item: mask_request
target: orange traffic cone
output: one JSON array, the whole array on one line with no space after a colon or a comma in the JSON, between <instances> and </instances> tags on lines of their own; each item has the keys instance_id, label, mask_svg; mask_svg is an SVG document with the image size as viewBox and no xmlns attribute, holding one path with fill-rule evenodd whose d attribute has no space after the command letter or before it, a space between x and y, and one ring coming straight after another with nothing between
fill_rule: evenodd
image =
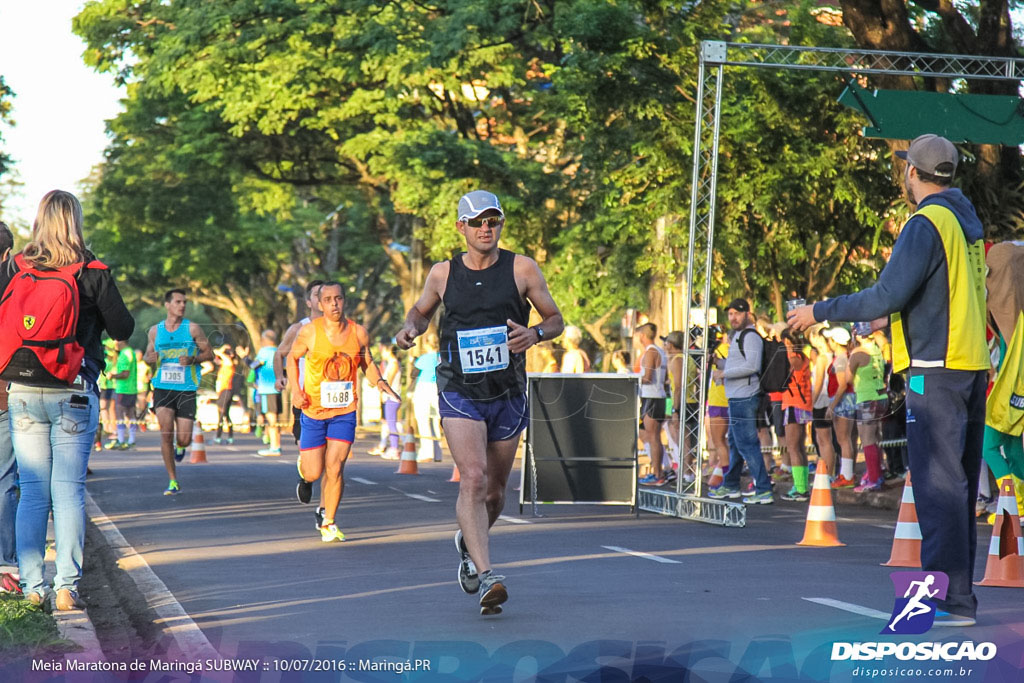
<instances>
[{"instance_id":1,"label":"orange traffic cone","mask_svg":"<svg viewBox=\"0 0 1024 683\"><path fill-rule=\"evenodd\" d=\"M991 538L985 576L977 585L984 586L1011 587L1024 587L1024 540L1022 536L1017 503L1012 478L1008 476L1000 480L1000 493L997 513Z\"/></svg>"},{"instance_id":2,"label":"orange traffic cone","mask_svg":"<svg viewBox=\"0 0 1024 683\"><path fill-rule=\"evenodd\" d=\"M399 468L395 474L402 474L419 475L418 468L416 442L415 436L411 433L403 434L403 450L401 455Z\"/></svg>"},{"instance_id":3,"label":"orange traffic cone","mask_svg":"<svg viewBox=\"0 0 1024 683\"><path fill-rule=\"evenodd\" d=\"M195 421L192 437L190 463L196 464L199 463L207 463L205 442L203 432L200 423Z\"/></svg>"},{"instance_id":4,"label":"orange traffic cone","mask_svg":"<svg viewBox=\"0 0 1024 683\"><path fill-rule=\"evenodd\" d=\"M453 471L451 476L448 481L457 483L461 481L460 474L457 465L453 467Z\"/></svg>"},{"instance_id":5,"label":"orange traffic cone","mask_svg":"<svg viewBox=\"0 0 1024 683\"><path fill-rule=\"evenodd\" d=\"M838 540L837 533L835 512L832 499L832 492L827 468L823 460L819 460L817 466L810 499L804 537L796 545L823 547L833 547L846 545Z\"/></svg>"},{"instance_id":6,"label":"orange traffic cone","mask_svg":"<svg viewBox=\"0 0 1024 683\"><path fill-rule=\"evenodd\" d=\"M921 542L922 538L911 481L911 475L908 469L894 537L890 560L880 566L917 568L921 566Z\"/></svg>"}]
</instances>

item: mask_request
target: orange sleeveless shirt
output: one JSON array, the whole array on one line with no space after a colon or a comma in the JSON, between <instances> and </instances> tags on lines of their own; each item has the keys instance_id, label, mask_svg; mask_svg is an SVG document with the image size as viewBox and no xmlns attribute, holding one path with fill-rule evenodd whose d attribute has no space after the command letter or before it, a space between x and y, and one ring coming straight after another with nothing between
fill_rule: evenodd
<instances>
[{"instance_id":1,"label":"orange sleeveless shirt","mask_svg":"<svg viewBox=\"0 0 1024 683\"><path fill-rule=\"evenodd\" d=\"M311 322L315 339L305 355L304 389L310 400L310 404L302 412L312 419L325 419L354 412L358 405L357 379L360 357L360 346L357 333L358 325L348 318L342 343L336 346L329 341L325 326L325 318L321 317Z\"/></svg>"}]
</instances>

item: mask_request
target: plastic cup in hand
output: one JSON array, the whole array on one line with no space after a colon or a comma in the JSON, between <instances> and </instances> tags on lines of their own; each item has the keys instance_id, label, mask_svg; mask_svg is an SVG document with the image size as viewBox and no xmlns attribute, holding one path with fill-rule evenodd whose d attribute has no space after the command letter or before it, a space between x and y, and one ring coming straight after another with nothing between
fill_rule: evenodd
<instances>
[{"instance_id":1,"label":"plastic cup in hand","mask_svg":"<svg viewBox=\"0 0 1024 683\"><path fill-rule=\"evenodd\" d=\"M786 306L787 313L791 312L796 309L805 305L806 305L806 300L802 298L798 298L794 299L788 300L787 299Z\"/></svg>"}]
</instances>

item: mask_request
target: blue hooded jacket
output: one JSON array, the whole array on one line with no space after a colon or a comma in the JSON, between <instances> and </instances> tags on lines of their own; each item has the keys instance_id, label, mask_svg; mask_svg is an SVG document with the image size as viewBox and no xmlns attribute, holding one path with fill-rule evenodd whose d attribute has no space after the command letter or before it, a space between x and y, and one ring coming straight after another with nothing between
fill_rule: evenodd
<instances>
[{"instance_id":1,"label":"blue hooded jacket","mask_svg":"<svg viewBox=\"0 0 1024 683\"><path fill-rule=\"evenodd\" d=\"M949 283L945 251L938 231L927 217L915 215L908 220L897 239L890 258L874 285L862 291L816 303L813 310L817 321L870 321L900 311L911 356L914 360L941 361L946 357L949 328ZM918 209L935 203L948 208L955 214L969 245L983 238L983 227L970 200L957 188L951 188L928 196L921 201Z\"/></svg>"}]
</instances>

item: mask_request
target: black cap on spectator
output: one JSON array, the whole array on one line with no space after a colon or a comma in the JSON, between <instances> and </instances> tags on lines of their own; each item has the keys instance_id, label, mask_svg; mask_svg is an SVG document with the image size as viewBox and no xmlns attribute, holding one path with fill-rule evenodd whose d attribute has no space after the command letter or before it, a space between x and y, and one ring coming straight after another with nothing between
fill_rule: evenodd
<instances>
[{"instance_id":1,"label":"black cap on spectator","mask_svg":"<svg viewBox=\"0 0 1024 683\"><path fill-rule=\"evenodd\" d=\"M750 308L749 304L746 299L740 298L736 298L732 300L726 308L726 310L735 310L739 312L749 312Z\"/></svg>"}]
</instances>

